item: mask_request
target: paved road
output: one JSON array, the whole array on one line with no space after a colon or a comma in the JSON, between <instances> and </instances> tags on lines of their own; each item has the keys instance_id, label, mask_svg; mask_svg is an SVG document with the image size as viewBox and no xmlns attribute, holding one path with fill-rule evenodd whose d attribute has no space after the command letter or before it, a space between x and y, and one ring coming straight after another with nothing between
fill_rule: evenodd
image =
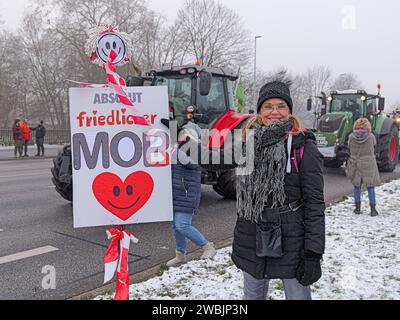
<instances>
[{"instance_id":1,"label":"paved road","mask_svg":"<svg viewBox=\"0 0 400 320\"><path fill-rule=\"evenodd\" d=\"M58 196L50 182L51 176L50 172L51 160L26 160L0 161L0 299L67 299L102 286L103 276L103 268L102 259L108 243L105 238L104 227L73 230L72 225L72 206ZM161 223L128 227L141 241L131 252L130 261L130 271L135 274L166 261L174 255L174 243L170 223ZM203 187L202 202L199 216L195 216L194 223L211 241L219 241L229 239L232 235L236 217L235 202L222 199L208 187ZM352 191L352 187L345 177L343 170L328 170L325 176L326 188L326 199L328 203L341 198ZM41 281L46 275L41 272L45 266L53 266L56 271L56 290L43 290ZM399 167L394 174L384 174L385 179L400 177ZM39 249L40 256L37 252L29 252L27 257L23 259L19 253Z\"/></svg>"}]
</instances>

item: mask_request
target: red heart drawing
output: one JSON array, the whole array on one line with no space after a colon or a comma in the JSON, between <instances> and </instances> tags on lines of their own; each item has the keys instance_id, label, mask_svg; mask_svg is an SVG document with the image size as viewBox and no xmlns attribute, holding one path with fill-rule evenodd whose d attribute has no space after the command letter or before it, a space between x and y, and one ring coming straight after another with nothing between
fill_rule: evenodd
<instances>
[{"instance_id":1,"label":"red heart drawing","mask_svg":"<svg viewBox=\"0 0 400 320\"><path fill-rule=\"evenodd\" d=\"M104 173L96 177L92 185L92 189L96 199L105 209L123 221L127 221L141 209L143 208L150 198L154 189L154 182L152 178L148 173L140 171L129 175L124 182L117 175L110 173Z\"/></svg>"}]
</instances>

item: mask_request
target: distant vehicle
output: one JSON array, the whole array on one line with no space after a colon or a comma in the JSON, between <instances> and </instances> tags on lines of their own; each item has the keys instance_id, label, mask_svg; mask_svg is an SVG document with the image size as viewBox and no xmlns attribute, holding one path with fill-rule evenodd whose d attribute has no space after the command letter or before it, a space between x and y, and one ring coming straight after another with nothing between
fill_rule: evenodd
<instances>
[{"instance_id":1,"label":"distant vehicle","mask_svg":"<svg viewBox=\"0 0 400 320\"><path fill-rule=\"evenodd\" d=\"M396 124L400 127L400 108L396 108L391 114L392 118L395 120Z\"/></svg>"},{"instance_id":2,"label":"distant vehicle","mask_svg":"<svg viewBox=\"0 0 400 320\"><path fill-rule=\"evenodd\" d=\"M321 98L322 102L322 110L319 116L318 126L316 135L319 150L323 154L325 166L337 168L341 167L347 160L349 156L348 143L348 139L353 130L354 123L360 118L364 117L370 120L377 143L376 156L379 170L383 172L393 172L399 160L399 131L400 121L394 119L383 115L382 113L385 107L385 100L380 93L381 86L378 84L379 94L370 94L363 90L333 91L328 97L324 92ZM312 100L308 100L308 110L311 111L312 107Z\"/></svg>"}]
</instances>

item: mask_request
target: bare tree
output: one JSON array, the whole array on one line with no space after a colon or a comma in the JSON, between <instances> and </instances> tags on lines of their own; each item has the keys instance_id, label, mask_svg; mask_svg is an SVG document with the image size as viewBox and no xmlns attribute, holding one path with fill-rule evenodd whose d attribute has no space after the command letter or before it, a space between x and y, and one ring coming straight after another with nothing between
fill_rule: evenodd
<instances>
[{"instance_id":1,"label":"bare tree","mask_svg":"<svg viewBox=\"0 0 400 320\"><path fill-rule=\"evenodd\" d=\"M18 105L18 111L13 112L29 117L48 119L54 127L65 128L69 127L68 106L68 86L67 79L89 82L100 83L105 82L105 74L99 67L91 63L85 53L84 49L87 38L87 30L95 25L108 23L119 25L120 29L129 33L134 46L134 62L146 68L150 68L157 63L158 55L158 41L163 22L159 15L147 9L145 1L141 0L135 0L127 2L122 0L85 0L78 2L70 0L55 1L51 0L37 0L37 7L30 13L26 14L16 42L20 46L15 51L18 58L18 64L13 66L14 82L13 86L19 89L19 95L12 98L10 89L3 86L11 82L2 80L3 87L0 92L8 92L5 98L13 99L14 103L3 103L8 106ZM122 74L135 72L132 64L120 70Z\"/></svg>"},{"instance_id":2,"label":"bare tree","mask_svg":"<svg viewBox=\"0 0 400 320\"><path fill-rule=\"evenodd\" d=\"M174 65L180 65L184 64L190 54L190 43L185 42L185 37L179 30L180 26L176 23L172 25L163 29L160 37L161 39L159 49L159 54L158 65L161 66L166 63L171 63Z\"/></svg>"},{"instance_id":3,"label":"bare tree","mask_svg":"<svg viewBox=\"0 0 400 320\"><path fill-rule=\"evenodd\" d=\"M303 84L302 88L303 94L307 96L312 97L320 96L322 92L328 91L331 86L332 76L332 71L329 67L323 66L315 66L308 69L303 76Z\"/></svg>"},{"instance_id":4,"label":"bare tree","mask_svg":"<svg viewBox=\"0 0 400 320\"><path fill-rule=\"evenodd\" d=\"M360 90L364 88L361 82L355 74L351 73L345 73L340 75L334 80L334 81L331 87L332 90L341 90L356 89Z\"/></svg>"},{"instance_id":5,"label":"bare tree","mask_svg":"<svg viewBox=\"0 0 400 320\"><path fill-rule=\"evenodd\" d=\"M60 35L44 25L43 12L38 8L33 13L29 14L24 18L23 25L20 33L20 37L22 44L22 54L28 67L31 77L31 91L33 96L30 102L31 108L37 102L42 103L44 108L54 127L65 128L68 126L68 108L66 96L67 94L67 86L66 79L72 78L74 67L71 68L70 61L68 55L64 55L64 43Z\"/></svg>"},{"instance_id":6,"label":"bare tree","mask_svg":"<svg viewBox=\"0 0 400 320\"><path fill-rule=\"evenodd\" d=\"M186 0L183 8L178 11L175 27L176 32L180 35L184 43L188 49L188 59L198 59L203 65L228 66L241 66L246 64L249 60L251 53L250 34L245 28L241 18L233 11L227 7L213 0Z\"/></svg>"},{"instance_id":7,"label":"bare tree","mask_svg":"<svg viewBox=\"0 0 400 320\"><path fill-rule=\"evenodd\" d=\"M332 81L332 71L330 67L320 65L309 68L304 74L298 76L297 83L298 84L297 93L299 106L298 110L298 114L303 120L307 126L311 127L315 125L313 113L307 112L306 107L306 102L308 98L312 98L314 102L315 112L319 112L321 107L321 100L317 97L320 97L322 92L326 92L330 90Z\"/></svg>"},{"instance_id":8,"label":"bare tree","mask_svg":"<svg viewBox=\"0 0 400 320\"><path fill-rule=\"evenodd\" d=\"M25 89L25 83L23 75L26 71L23 65L24 60L21 56L20 46L16 35L7 31L0 31L0 111L1 117L0 127L9 127L12 123L14 119L22 115L27 116L27 110L25 100L27 93Z\"/></svg>"}]
</instances>

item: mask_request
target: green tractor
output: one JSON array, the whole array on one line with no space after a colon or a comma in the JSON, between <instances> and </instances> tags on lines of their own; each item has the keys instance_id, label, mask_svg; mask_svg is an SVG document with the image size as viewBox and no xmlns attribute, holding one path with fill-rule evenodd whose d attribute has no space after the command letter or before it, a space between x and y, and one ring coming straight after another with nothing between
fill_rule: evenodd
<instances>
[{"instance_id":1,"label":"green tractor","mask_svg":"<svg viewBox=\"0 0 400 320\"><path fill-rule=\"evenodd\" d=\"M379 92L377 95L369 94L364 90L356 90L334 91L327 98L326 94L322 93L322 97L317 97L322 100L322 106L317 125L317 141L318 147L324 158L324 163L326 167L337 168L341 167L347 160L349 156L348 143L348 139L353 130L354 122L363 117L370 120L377 142L376 153L376 158L380 172L393 172L398 164L399 158L399 123L393 119L382 114L385 107L385 98L381 97L380 92L381 87L378 85ZM307 108L309 112L312 108L312 100L309 99Z\"/></svg>"}]
</instances>

